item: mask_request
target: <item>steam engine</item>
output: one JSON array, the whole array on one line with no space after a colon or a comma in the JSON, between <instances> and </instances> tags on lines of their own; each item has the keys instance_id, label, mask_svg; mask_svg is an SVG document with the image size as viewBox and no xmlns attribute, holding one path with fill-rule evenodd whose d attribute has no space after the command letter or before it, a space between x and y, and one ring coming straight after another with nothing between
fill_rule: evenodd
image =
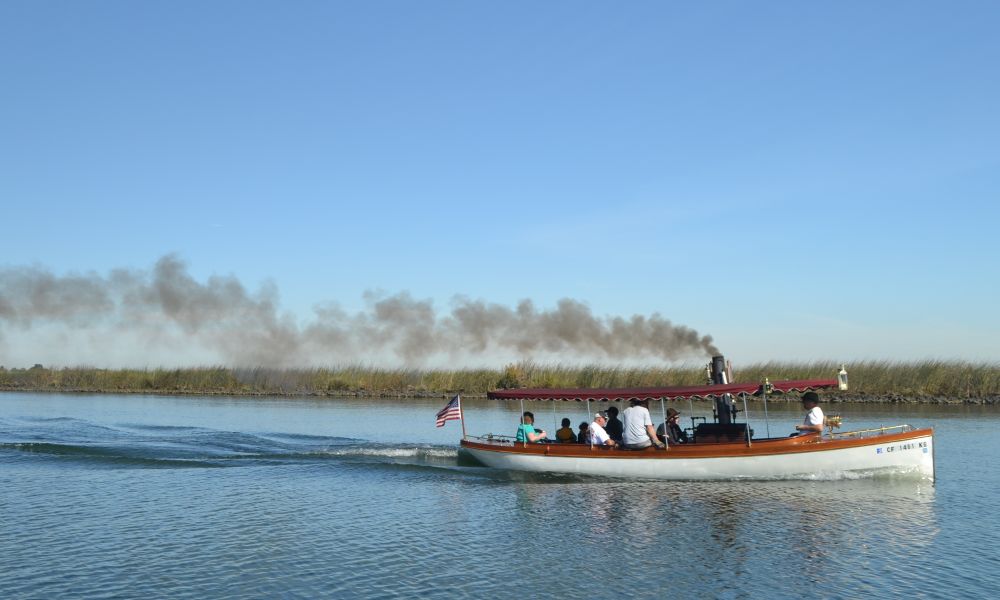
<instances>
[{"instance_id":1,"label":"steam engine","mask_svg":"<svg viewBox=\"0 0 1000 600\"><path fill-rule=\"evenodd\" d=\"M695 429L695 442L728 442L746 440L748 436L752 437L754 431L748 428L747 423L736 423L736 417L740 411L737 407L731 394L723 394L716 397L713 413L715 423L699 423ZM724 355L713 356L705 371L712 385L725 385L731 382L731 367L725 360Z\"/></svg>"}]
</instances>

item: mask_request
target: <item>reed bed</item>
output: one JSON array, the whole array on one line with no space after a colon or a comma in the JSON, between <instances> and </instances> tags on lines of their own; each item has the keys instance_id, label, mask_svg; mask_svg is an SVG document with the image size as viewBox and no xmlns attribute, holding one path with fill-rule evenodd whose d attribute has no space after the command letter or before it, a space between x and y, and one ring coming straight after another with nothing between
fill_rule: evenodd
<instances>
[{"instance_id":1,"label":"reed bed","mask_svg":"<svg viewBox=\"0 0 1000 600\"><path fill-rule=\"evenodd\" d=\"M706 382L704 368L688 366L640 367L546 364L523 361L495 369L438 370L434 369L390 369L358 365L310 369L238 368L219 366L172 369L104 369L81 367L52 369L37 365L26 369L0 367L0 390L191 394L357 396L413 397L457 393L480 395L491 389L529 387L601 388L696 385ZM1000 364L929 360L916 362L872 361L846 363L852 391L840 395L843 400L914 398L937 398L983 400L1000 398ZM766 362L747 365L734 371L735 382L793 379L833 378L841 364L828 361L809 362Z\"/></svg>"}]
</instances>

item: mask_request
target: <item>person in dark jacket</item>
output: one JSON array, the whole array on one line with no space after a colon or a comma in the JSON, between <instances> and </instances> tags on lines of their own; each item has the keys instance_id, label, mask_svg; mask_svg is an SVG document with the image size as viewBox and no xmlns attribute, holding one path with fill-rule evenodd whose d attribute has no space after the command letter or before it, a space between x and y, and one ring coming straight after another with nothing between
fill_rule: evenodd
<instances>
[{"instance_id":1,"label":"person in dark jacket","mask_svg":"<svg viewBox=\"0 0 1000 600\"><path fill-rule=\"evenodd\" d=\"M688 438L687 434L679 425L679 419L680 415L679 411L673 408L668 408L666 422L657 428L657 435L660 440L672 445L675 444L688 443Z\"/></svg>"},{"instance_id":2,"label":"person in dark jacket","mask_svg":"<svg viewBox=\"0 0 1000 600\"><path fill-rule=\"evenodd\" d=\"M611 439L620 445L622 444L623 432L623 425L622 421L618 419L619 409L614 406L610 406L607 411L608 418L605 430Z\"/></svg>"}]
</instances>

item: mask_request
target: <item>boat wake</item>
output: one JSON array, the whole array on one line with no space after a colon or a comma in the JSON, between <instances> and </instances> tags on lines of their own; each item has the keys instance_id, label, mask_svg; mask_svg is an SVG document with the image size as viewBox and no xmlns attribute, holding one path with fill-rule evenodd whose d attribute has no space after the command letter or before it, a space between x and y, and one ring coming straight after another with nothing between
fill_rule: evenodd
<instances>
[{"instance_id":1,"label":"boat wake","mask_svg":"<svg viewBox=\"0 0 1000 600\"><path fill-rule=\"evenodd\" d=\"M224 431L193 427L123 424L110 427L75 419L60 418L43 420L0 421L0 461L50 461L116 468L219 468L310 463L393 464L444 468L464 466L455 447L424 444L387 444L352 438L281 433L252 433Z\"/></svg>"},{"instance_id":2,"label":"boat wake","mask_svg":"<svg viewBox=\"0 0 1000 600\"><path fill-rule=\"evenodd\" d=\"M837 471L821 472L795 477L794 480L817 481L849 481L869 479L907 480L914 479L931 481L933 478L927 475L917 467L909 467L897 466L878 469L847 471ZM792 480L793 478L778 478L774 480Z\"/></svg>"}]
</instances>

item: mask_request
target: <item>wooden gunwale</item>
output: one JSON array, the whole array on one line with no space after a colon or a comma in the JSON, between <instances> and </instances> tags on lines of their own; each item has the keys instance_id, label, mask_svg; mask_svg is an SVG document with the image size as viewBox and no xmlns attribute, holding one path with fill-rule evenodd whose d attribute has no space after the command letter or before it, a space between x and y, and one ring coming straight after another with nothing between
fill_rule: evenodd
<instances>
[{"instance_id":1,"label":"wooden gunwale","mask_svg":"<svg viewBox=\"0 0 1000 600\"><path fill-rule=\"evenodd\" d=\"M516 443L512 446L483 443L467 440L459 442L462 447L507 454L543 455L567 457L618 459L680 459L759 456L809 453L877 445L914 439L933 435L933 428L923 428L897 433L889 433L860 438L844 439L821 438L817 435L761 440L753 440L749 447L745 442L688 444L673 445L666 451L653 448L642 450L620 450L576 444L530 444Z\"/></svg>"}]
</instances>

